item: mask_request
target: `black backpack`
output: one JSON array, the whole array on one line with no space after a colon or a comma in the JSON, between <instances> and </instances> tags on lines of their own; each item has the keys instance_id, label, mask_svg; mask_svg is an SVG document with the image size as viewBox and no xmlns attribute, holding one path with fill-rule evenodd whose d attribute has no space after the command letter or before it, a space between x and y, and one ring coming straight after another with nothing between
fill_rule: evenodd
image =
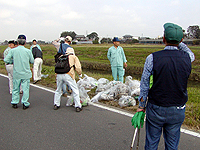
<instances>
[{"instance_id":1,"label":"black backpack","mask_svg":"<svg viewBox=\"0 0 200 150\"><path fill-rule=\"evenodd\" d=\"M64 74L69 72L72 67L70 67L69 60L69 55L71 55L73 54L69 54L67 55L62 55L59 57L57 62L55 66L55 73L60 74Z\"/></svg>"}]
</instances>

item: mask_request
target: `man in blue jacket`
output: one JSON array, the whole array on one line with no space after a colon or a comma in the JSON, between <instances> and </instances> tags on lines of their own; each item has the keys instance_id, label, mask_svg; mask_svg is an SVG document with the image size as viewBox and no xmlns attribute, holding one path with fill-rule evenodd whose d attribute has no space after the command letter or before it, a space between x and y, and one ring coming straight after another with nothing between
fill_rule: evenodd
<instances>
[{"instance_id":1,"label":"man in blue jacket","mask_svg":"<svg viewBox=\"0 0 200 150\"><path fill-rule=\"evenodd\" d=\"M123 63L125 67L127 67L127 63L125 62L127 62L124 52L123 48L120 45L119 47L120 41L117 37L114 37L113 42L114 45L108 49L108 51L107 56L111 64L112 75L115 81L118 81L118 76L119 78L119 82L120 80L123 84L123 77L125 73L124 69L123 68Z\"/></svg>"},{"instance_id":2,"label":"man in blue jacket","mask_svg":"<svg viewBox=\"0 0 200 150\"><path fill-rule=\"evenodd\" d=\"M141 80L139 102L139 107L137 112L144 111L146 110L146 135L145 150L155 150L157 149L162 132L163 130L163 134L165 142L165 149L176 150L178 149L178 147L180 136L180 129L185 117L185 104L188 100L187 89L187 83L189 76L191 72L191 62L195 60L193 52L182 42L183 38L183 32L181 27L175 24L171 23L165 23L164 26L164 34L163 41L166 46L164 50L153 53L148 56L144 65L144 68ZM150 75L153 75L153 84L151 88L149 88ZM148 102L146 106L147 98L148 96Z\"/></svg>"},{"instance_id":3,"label":"man in blue jacket","mask_svg":"<svg viewBox=\"0 0 200 150\"><path fill-rule=\"evenodd\" d=\"M29 96L30 78L32 77L32 73L30 69L30 63L34 63L34 59L32 53L29 49L25 48L24 46L26 43L26 36L24 35L19 35L17 40L19 44L19 46L10 50L6 57L4 59L5 63L13 64L13 84L12 99L11 103L13 108L18 108L17 104L19 103L20 97L19 95L20 91L20 84L22 85L23 95L21 101L21 102L23 105L23 109L27 109L29 107L30 103L28 102Z\"/></svg>"}]
</instances>

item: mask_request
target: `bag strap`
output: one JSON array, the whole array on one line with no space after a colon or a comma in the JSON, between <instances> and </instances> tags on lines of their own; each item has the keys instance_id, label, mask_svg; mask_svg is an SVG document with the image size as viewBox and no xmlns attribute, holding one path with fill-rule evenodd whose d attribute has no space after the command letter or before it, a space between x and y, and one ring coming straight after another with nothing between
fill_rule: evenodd
<instances>
[{"instance_id":1,"label":"bag strap","mask_svg":"<svg viewBox=\"0 0 200 150\"><path fill-rule=\"evenodd\" d=\"M63 52L62 45L63 43L61 41L61 47L60 45L61 49L61 53L63 56Z\"/></svg>"}]
</instances>

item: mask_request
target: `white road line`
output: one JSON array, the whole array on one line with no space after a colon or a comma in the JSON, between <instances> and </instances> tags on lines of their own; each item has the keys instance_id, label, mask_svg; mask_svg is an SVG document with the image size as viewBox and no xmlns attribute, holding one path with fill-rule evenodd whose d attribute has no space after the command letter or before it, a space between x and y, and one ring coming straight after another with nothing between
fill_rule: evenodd
<instances>
[{"instance_id":1,"label":"white road line","mask_svg":"<svg viewBox=\"0 0 200 150\"><path fill-rule=\"evenodd\" d=\"M107 110L120 114L130 117L133 117L134 115L130 113L128 113L112 108L101 105L97 103L89 103L90 105L101 108ZM192 131L181 128L181 132L186 134L200 138L200 133L199 133ZM55 93L55 91L47 88L36 85L31 83L30 85L37 88L53 93ZM1 76L7 78L8 78L8 76L1 74L0 75Z\"/></svg>"}]
</instances>

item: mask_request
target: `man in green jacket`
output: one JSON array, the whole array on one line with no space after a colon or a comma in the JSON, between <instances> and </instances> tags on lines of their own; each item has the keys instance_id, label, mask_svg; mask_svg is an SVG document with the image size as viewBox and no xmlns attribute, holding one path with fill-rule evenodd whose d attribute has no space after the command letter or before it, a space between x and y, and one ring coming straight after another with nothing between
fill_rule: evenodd
<instances>
[{"instance_id":1,"label":"man in green jacket","mask_svg":"<svg viewBox=\"0 0 200 150\"><path fill-rule=\"evenodd\" d=\"M29 107L30 103L28 102L29 96L30 78L32 77L32 73L30 69L30 63L34 63L34 59L32 53L29 49L25 48L24 46L26 43L26 36L24 35L19 35L17 40L19 44L19 46L10 50L6 57L4 59L5 63L13 63L13 84L12 99L11 103L13 108L18 108L17 104L19 103L20 97L19 95L20 91L20 84L22 85L23 95L21 101L21 102L23 105L23 109L27 109Z\"/></svg>"},{"instance_id":2,"label":"man in green jacket","mask_svg":"<svg viewBox=\"0 0 200 150\"><path fill-rule=\"evenodd\" d=\"M123 48L120 45L119 47L120 41L117 37L114 37L113 42L114 45L108 49L108 51L107 56L111 64L112 75L115 81L117 81L119 76L119 82L120 80L123 84L123 77L125 72L123 68L123 63L125 67L127 67L127 63L125 62L127 62L124 52Z\"/></svg>"}]
</instances>

